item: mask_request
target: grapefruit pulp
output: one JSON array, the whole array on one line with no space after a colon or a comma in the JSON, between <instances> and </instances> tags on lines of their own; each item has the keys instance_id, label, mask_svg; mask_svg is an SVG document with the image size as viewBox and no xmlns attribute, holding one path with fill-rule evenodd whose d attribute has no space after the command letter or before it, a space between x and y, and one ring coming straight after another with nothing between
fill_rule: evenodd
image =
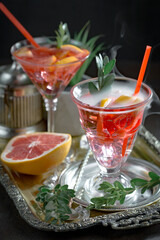
<instances>
[{"instance_id":1,"label":"grapefruit pulp","mask_svg":"<svg viewBox=\"0 0 160 240\"><path fill-rule=\"evenodd\" d=\"M54 167L58 165L64 160L68 153L71 145L71 136L72 135L68 134L41 132L41 133L24 134L24 135L17 136L11 139L6 146L1 155L1 159L7 166L15 171L25 174L38 175L48 171Z\"/></svg>"}]
</instances>

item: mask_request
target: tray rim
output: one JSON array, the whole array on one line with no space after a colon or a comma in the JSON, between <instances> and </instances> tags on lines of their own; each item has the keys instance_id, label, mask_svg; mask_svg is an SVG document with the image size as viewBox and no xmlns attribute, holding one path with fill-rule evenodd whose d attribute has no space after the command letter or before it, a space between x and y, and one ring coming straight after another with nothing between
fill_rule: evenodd
<instances>
[{"instance_id":1,"label":"tray rim","mask_svg":"<svg viewBox=\"0 0 160 240\"><path fill-rule=\"evenodd\" d=\"M58 232L71 231L85 228L90 227L94 225L101 224L106 227L110 225L114 229L128 229L135 228L152 225L156 223L160 223L160 202L155 203L151 205L144 207L140 207L135 209L131 209L114 213L106 213L106 214L88 218L89 219L82 220L78 222L67 222L61 225L53 225L46 222L42 221L35 216L32 212L26 201L21 194L19 190L11 179L11 178L4 168L0 162L0 183L5 189L11 199L13 200L14 204L18 211L21 217L31 226L40 230L53 231ZM142 138L147 142L147 144L157 152L158 156L160 156L160 142L142 125L138 134Z\"/></svg>"}]
</instances>

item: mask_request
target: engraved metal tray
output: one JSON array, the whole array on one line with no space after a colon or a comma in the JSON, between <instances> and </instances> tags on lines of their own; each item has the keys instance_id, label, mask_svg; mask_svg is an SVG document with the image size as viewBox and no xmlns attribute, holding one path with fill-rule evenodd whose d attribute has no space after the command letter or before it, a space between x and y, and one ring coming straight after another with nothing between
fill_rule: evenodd
<instances>
[{"instance_id":1,"label":"engraved metal tray","mask_svg":"<svg viewBox=\"0 0 160 240\"><path fill-rule=\"evenodd\" d=\"M21 217L30 225L38 229L50 231L58 231L56 232L68 231L86 228L94 225L101 224L105 227L110 226L114 229L128 229L152 225L152 224L160 222L160 205L159 196L153 201L154 203L151 202L135 208L129 209L122 211L112 213L112 212L107 213L107 212L92 210L89 218L84 220L75 220L65 223L61 225L55 225L48 223L44 221L44 216L42 210L38 204L35 199L38 189L45 181L49 181L50 177L54 175L55 171L60 175L66 166L64 162L53 172L49 172L43 175L39 176L29 176L16 173L11 171L4 166L0 165L0 183L3 185L11 199L12 199ZM160 166L160 142L149 132L142 126L139 132L134 148L132 152L132 157L142 159L149 161L158 166ZM80 145L80 138L74 136L72 145L73 157L73 162L80 161L84 158L87 151L88 150ZM154 168L158 171L157 167Z\"/></svg>"}]
</instances>

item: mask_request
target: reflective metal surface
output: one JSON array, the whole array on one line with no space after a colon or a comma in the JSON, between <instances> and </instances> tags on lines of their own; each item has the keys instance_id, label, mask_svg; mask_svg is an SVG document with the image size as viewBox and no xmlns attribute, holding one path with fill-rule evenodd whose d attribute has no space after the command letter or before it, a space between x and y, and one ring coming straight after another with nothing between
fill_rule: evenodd
<instances>
[{"instance_id":1,"label":"reflective metal surface","mask_svg":"<svg viewBox=\"0 0 160 240\"><path fill-rule=\"evenodd\" d=\"M46 131L46 124L44 120L43 120L34 125L26 127L22 128L24 127L16 128L12 128L6 127L1 125L0 128L0 142L2 138L8 140L13 137L17 135L36 132Z\"/></svg>"},{"instance_id":2,"label":"reflective metal surface","mask_svg":"<svg viewBox=\"0 0 160 240\"><path fill-rule=\"evenodd\" d=\"M130 201L116 207L117 206L111 206L105 209L100 210L112 212L117 211L131 209L133 209L146 206L151 204L159 200L160 196L160 186L156 187L154 187L153 190L148 190L142 195L138 189L137 193L138 192L135 197L132 193L132 201ZM154 172L158 175L160 175L160 168L156 166L155 165L143 160L130 157L129 158L121 170L121 172L128 176L130 179L137 178L141 178L147 180L149 180L148 174L146 173L150 172ZM79 204L83 206L88 206L90 203L90 199L84 189L85 183L87 179L93 176L96 176L99 172L99 170L97 164L93 158L93 156L90 156L88 163L85 167L84 172L77 190L80 193L82 191L80 198L74 198L75 203ZM63 171L60 177L60 184L63 185L67 184L69 187L73 189L75 184L76 184L77 178L77 174L79 171L80 162L76 163L72 163L68 168Z\"/></svg>"},{"instance_id":3,"label":"reflective metal surface","mask_svg":"<svg viewBox=\"0 0 160 240\"><path fill-rule=\"evenodd\" d=\"M6 170L0 164L0 182L3 186L14 203L21 217L30 225L35 228L48 231L54 231L58 232L67 231L71 231L79 229L88 228L91 226L101 224L105 227L110 226L114 229L129 229L152 225L156 223L160 223L160 202L149 205L145 207L141 207L130 209L124 211L120 211L113 213L102 212L96 211L91 211L91 214L89 218L84 220L75 220L71 222L67 222L61 225L53 225L42 220L42 219L38 213L33 211L33 206L31 203L30 199L32 192L29 192L29 198L24 197L25 191L28 184L32 183L34 190L33 188L34 195L40 185L34 184L36 179L28 177L27 184L24 189L23 182L25 181L21 182L24 191L22 195L22 190L21 186L18 186L14 175L10 172ZM145 156L150 156L149 159L154 161L156 155L156 164L160 164L160 144L158 140L150 133L143 127L140 130L138 138L138 143L146 149ZM158 173L159 169L151 164L147 162L147 169L152 169ZM159 190L159 186L153 194L153 201L158 200ZM81 149L81 151L77 153L79 157L82 157L81 153L84 151L83 157L85 155L87 150ZM143 170L138 172L144 176ZM39 178L40 184L42 184L42 180L40 176ZM138 151L133 153L138 157ZM21 180L25 180L23 175ZM76 144L76 150L79 145ZM18 175L15 176L18 178ZM150 203L151 204L152 199Z\"/></svg>"},{"instance_id":4,"label":"reflective metal surface","mask_svg":"<svg viewBox=\"0 0 160 240\"><path fill-rule=\"evenodd\" d=\"M27 76L23 71L21 67L18 63L14 62L10 65L5 65L0 67L0 84L5 85L10 85L10 87L26 85L31 83L31 82Z\"/></svg>"},{"instance_id":5,"label":"reflective metal surface","mask_svg":"<svg viewBox=\"0 0 160 240\"><path fill-rule=\"evenodd\" d=\"M23 128L23 132L28 133L27 127L32 127L34 132L38 128L40 132L45 129L40 127L40 122L43 126L43 113L42 98L36 88L27 76L23 71L19 64L13 62L12 65L1 66L0 69L0 137L10 138L11 137L18 134ZM12 135L7 133L11 133L12 131Z\"/></svg>"}]
</instances>

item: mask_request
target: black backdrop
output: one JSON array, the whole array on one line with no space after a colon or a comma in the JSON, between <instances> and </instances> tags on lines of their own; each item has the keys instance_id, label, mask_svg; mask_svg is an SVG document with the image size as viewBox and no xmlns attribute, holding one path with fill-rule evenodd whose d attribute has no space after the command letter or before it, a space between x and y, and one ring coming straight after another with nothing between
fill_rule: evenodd
<instances>
[{"instance_id":1,"label":"black backdrop","mask_svg":"<svg viewBox=\"0 0 160 240\"><path fill-rule=\"evenodd\" d=\"M153 46L153 54L151 60L155 63L153 67L151 67L149 73L152 77L152 85L156 88L155 86L160 74L159 69L160 52L159 47L154 48L160 41L160 17L158 0L78 0L1 0L34 37L41 35L54 35L54 31L58 26L60 21L67 22L71 33L71 35L82 28L82 27L89 19L91 23L90 37L100 34L104 34L103 41L107 44L108 48L115 45L121 45L121 48L118 52L118 63L116 64L123 62L120 65L122 73L131 77L137 77L145 48L146 44ZM22 40L23 36L18 31L2 13L0 13L0 64L8 63L11 59L10 50L11 45L17 41ZM91 75L95 74L94 69L88 73ZM130 66L132 66L135 65L134 71Z\"/></svg>"}]
</instances>

